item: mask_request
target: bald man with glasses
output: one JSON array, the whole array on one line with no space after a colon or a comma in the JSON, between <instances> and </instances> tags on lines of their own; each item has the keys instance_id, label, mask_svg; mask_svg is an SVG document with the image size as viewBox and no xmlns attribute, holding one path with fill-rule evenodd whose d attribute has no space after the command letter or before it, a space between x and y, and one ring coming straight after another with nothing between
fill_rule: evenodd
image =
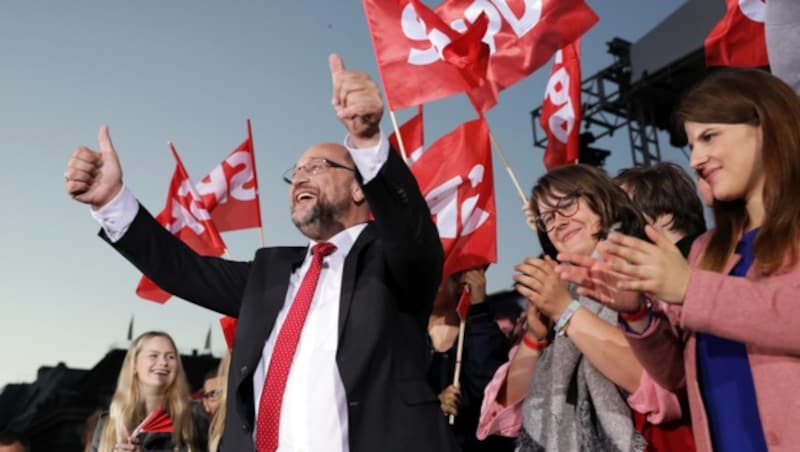
<instances>
[{"instance_id":1,"label":"bald man with glasses","mask_svg":"<svg viewBox=\"0 0 800 452\"><path fill-rule=\"evenodd\" d=\"M378 129L384 107L376 84L364 73L345 70L339 56L330 56L334 111L348 132L344 145L321 143L306 150L283 178L288 182L291 220L309 240L308 246L262 248L249 263L199 256L158 224L123 185L119 162L105 126L99 132L100 152L81 147L72 155L65 174L67 193L79 202L88 203L102 227L101 236L162 288L193 303L238 319L228 385L226 424L221 449L235 451L448 451L456 449L437 398L425 381L426 325L442 270L443 255L437 231L414 178Z\"/></svg>"}]
</instances>

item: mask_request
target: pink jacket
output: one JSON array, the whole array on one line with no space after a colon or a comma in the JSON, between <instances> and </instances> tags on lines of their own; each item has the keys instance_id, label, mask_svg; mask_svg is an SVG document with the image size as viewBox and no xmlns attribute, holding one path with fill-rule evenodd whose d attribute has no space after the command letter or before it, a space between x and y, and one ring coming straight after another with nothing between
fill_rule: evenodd
<instances>
[{"instance_id":1,"label":"pink jacket","mask_svg":"<svg viewBox=\"0 0 800 452\"><path fill-rule=\"evenodd\" d=\"M501 389L505 382L510 362L519 346L514 346L509 353L509 361L498 368L494 376L485 389L480 418L477 430L477 437L481 440L492 434L509 437L516 437L521 427L522 417L522 401L507 407L499 403L497 399ZM677 397L672 393L660 387L646 372L642 372L639 388L626 399L631 408L647 416L647 420L654 424L670 421L681 418L681 407Z\"/></svg>"},{"instance_id":2,"label":"pink jacket","mask_svg":"<svg viewBox=\"0 0 800 452\"><path fill-rule=\"evenodd\" d=\"M627 335L634 352L644 367L659 384L671 390L687 386L694 435L698 451L711 451L712 447L706 415L697 379L695 331L701 331L745 343L752 372L761 422L769 450L778 451L798 450L800 443L800 428L796 425L800 415L800 295L800 264L782 274L764 277L759 276L753 265L745 278L727 276L740 257L736 254L728 262L722 273L693 269L683 306L669 306L666 317L663 313L657 314L649 327L641 336ZM692 267L700 261L710 238L709 232L695 240L689 260Z\"/></svg>"}]
</instances>

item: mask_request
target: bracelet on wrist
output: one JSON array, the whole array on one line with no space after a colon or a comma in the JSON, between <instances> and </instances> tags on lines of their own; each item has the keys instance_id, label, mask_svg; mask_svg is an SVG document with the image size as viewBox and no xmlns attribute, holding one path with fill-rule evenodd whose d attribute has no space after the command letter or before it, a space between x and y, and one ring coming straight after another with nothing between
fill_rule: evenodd
<instances>
[{"instance_id":1,"label":"bracelet on wrist","mask_svg":"<svg viewBox=\"0 0 800 452\"><path fill-rule=\"evenodd\" d=\"M647 316L649 312L649 308L647 303L641 303L639 309L635 312L630 313L620 312L619 317L626 322L631 322L643 319Z\"/></svg>"},{"instance_id":2,"label":"bracelet on wrist","mask_svg":"<svg viewBox=\"0 0 800 452\"><path fill-rule=\"evenodd\" d=\"M571 319L574 314L581 306L580 302L576 300L572 300L570 303L560 315L554 327L554 330L557 335L564 335L568 323Z\"/></svg>"},{"instance_id":3,"label":"bracelet on wrist","mask_svg":"<svg viewBox=\"0 0 800 452\"><path fill-rule=\"evenodd\" d=\"M532 350L536 351L540 351L546 347L548 343L546 339L540 340L542 341L537 341L529 337L529 336L526 332L522 337L522 343L526 346Z\"/></svg>"}]
</instances>

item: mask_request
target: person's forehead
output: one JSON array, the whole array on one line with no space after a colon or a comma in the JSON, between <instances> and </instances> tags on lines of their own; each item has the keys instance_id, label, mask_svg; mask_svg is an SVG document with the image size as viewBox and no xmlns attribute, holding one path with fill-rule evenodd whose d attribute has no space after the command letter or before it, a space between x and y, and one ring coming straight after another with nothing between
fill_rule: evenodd
<instances>
[{"instance_id":1,"label":"person's forehead","mask_svg":"<svg viewBox=\"0 0 800 452\"><path fill-rule=\"evenodd\" d=\"M321 144L312 147L305 151L300 157L297 162L298 166L306 163L312 159L317 159L322 158L340 162L345 158L348 152L345 148L339 145L331 144Z\"/></svg>"},{"instance_id":2,"label":"person's forehead","mask_svg":"<svg viewBox=\"0 0 800 452\"><path fill-rule=\"evenodd\" d=\"M566 196L566 194L556 189L553 189L537 199L537 203L541 206L552 206L556 204L559 200Z\"/></svg>"},{"instance_id":3,"label":"person's forehead","mask_svg":"<svg viewBox=\"0 0 800 452\"><path fill-rule=\"evenodd\" d=\"M142 351L174 351L171 342L167 339L163 337L158 336L147 339L142 345Z\"/></svg>"},{"instance_id":4,"label":"person's forehead","mask_svg":"<svg viewBox=\"0 0 800 452\"><path fill-rule=\"evenodd\" d=\"M219 386L220 382L220 378L218 377L215 377L205 380L204 384L204 388L209 389L215 389Z\"/></svg>"}]
</instances>

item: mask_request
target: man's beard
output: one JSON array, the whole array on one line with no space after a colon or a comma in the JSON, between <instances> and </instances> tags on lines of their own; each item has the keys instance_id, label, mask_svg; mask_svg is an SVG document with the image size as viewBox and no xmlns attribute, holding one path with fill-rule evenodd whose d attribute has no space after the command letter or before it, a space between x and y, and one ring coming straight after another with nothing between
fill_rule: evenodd
<instances>
[{"instance_id":1,"label":"man's beard","mask_svg":"<svg viewBox=\"0 0 800 452\"><path fill-rule=\"evenodd\" d=\"M348 201L345 200L338 204L333 204L319 198L316 204L300 218L296 218L292 211L292 220L295 226L306 236L317 241L325 232L335 229L342 229L341 224L337 219L340 213L344 212L348 206Z\"/></svg>"}]
</instances>

